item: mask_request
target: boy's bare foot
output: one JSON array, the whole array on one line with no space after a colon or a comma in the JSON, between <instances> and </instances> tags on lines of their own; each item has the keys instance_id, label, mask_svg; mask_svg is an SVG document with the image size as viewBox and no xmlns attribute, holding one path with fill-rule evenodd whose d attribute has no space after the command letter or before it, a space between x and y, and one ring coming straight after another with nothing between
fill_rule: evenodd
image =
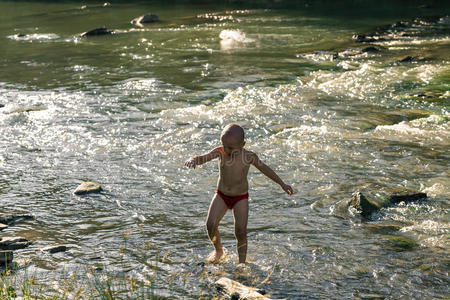
<instances>
[{"instance_id":1,"label":"boy's bare foot","mask_svg":"<svg viewBox=\"0 0 450 300\"><path fill-rule=\"evenodd\" d=\"M219 250L216 250L210 254L210 255L208 259L208 263L218 263L222 257L224 253L223 249Z\"/></svg>"}]
</instances>

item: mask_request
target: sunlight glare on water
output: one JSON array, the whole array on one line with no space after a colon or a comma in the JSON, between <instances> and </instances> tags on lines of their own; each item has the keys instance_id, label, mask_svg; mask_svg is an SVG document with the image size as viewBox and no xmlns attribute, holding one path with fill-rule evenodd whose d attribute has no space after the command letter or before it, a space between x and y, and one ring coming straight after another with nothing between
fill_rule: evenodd
<instances>
[{"instance_id":1,"label":"sunlight glare on water","mask_svg":"<svg viewBox=\"0 0 450 300\"><path fill-rule=\"evenodd\" d=\"M448 16L442 16L442 9L430 8L426 14L441 17L421 20L419 6L386 2L386 6L370 5L372 12L350 1L354 11L340 3L285 1L270 3L184 4L115 2L105 7L79 9L79 3L25 2L0 2L0 43L3 55L0 59L0 195L3 213L32 213L36 219L18 223L3 231L1 236L23 236L34 243L17 253L15 260L30 262L17 272L34 272L55 291L65 291L61 277L68 276L81 285L87 274L106 281L106 272L150 286L155 295L171 298L217 297L213 283L222 275L265 290L275 298L298 299L403 299L444 298L449 294L448 265L449 156L450 136L448 103L449 95ZM290 198L278 186L255 169L250 170L249 254L247 268L237 269L232 213L228 213L221 223L221 233L227 253L223 263L212 265L203 263L212 249L203 224L217 183L217 165L214 161L189 171L183 164L189 157L206 153L219 145L222 128L233 121L242 125L246 133L246 148L254 152L296 190ZM371 199L381 199L398 189L428 193L428 200L383 208L365 221L355 211L339 205L358 190ZM105 190L99 194L75 196L72 191L83 181L97 181ZM150 10L158 14L160 22L135 29L129 20ZM351 36L371 33L378 25L387 28L374 43L356 43ZM102 25L114 31L112 35L83 38L78 34ZM69 250L55 255L42 255L41 247L65 243ZM130 289L117 292L123 298L137 297Z\"/></svg>"}]
</instances>

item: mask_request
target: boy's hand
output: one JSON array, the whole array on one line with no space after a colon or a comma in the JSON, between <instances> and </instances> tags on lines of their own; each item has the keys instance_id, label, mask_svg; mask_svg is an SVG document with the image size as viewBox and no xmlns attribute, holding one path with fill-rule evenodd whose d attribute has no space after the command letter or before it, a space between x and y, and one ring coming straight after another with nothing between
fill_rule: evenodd
<instances>
[{"instance_id":1,"label":"boy's hand","mask_svg":"<svg viewBox=\"0 0 450 300\"><path fill-rule=\"evenodd\" d=\"M191 168L195 169L196 167L196 162L194 158L190 158L192 159L187 160L184 165L189 168Z\"/></svg>"},{"instance_id":2,"label":"boy's hand","mask_svg":"<svg viewBox=\"0 0 450 300\"><path fill-rule=\"evenodd\" d=\"M291 186L286 184L282 184L281 186L284 191L289 195L293 195L294 192Z\"/></svg>"}]
</instances>

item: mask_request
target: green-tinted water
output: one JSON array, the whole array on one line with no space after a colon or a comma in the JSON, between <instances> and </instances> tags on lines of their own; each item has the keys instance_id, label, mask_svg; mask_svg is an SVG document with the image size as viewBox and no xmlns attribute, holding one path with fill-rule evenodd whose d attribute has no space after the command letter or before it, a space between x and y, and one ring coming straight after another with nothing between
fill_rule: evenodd
<instances>
[{"instance_id":1,"label":"green-tinted water","mask_svg":"<svg viewBox=\"0 0 450 300\"><path fill-rule=\"evenodd\" d=\"M0 13L0 112L0 195L2 212L31 212L37 220L20 223L2 232L2 236L19 235L34 241L32 246L15 254L17 262L29 261L25 271L36 274L57 291L62 287L61 276L76 273L81 283L85 269L101 268L120 276L127 275L142 283L156 273L155 294L175 298L217 295L211 283L223 274L254 286L264 282L261 286L276 298L300 299L355 298L419 299L448 297L449 123L450 21L446 1L436 1L423 8L419 2L366 1L244 2L215 3L211 2L112 2L110 6L81 9L79 2L0 2ZM222 126L235 121L246 127L247 145L297 190L294 197L283 196L281 189L253 169L250 176L249 269L237 273L231 213L224 218L221 228L230 255L225 263L213 266L199 264L211 250L203 224L215 187L217 172L215 162L193 171L182 167L185 159L218 146ZM431 201L386 208L366 223L335 205L356 190L378 198L400 187L428 193ZM106 191L100 195L77 197L71 192L84 179L100 182ZM131 25L130 20L149 11L158 15L161 21L142 28ZM39 248L56 243L68 244L69 251L52 256L40 253ZM114 31L114 35L84 38L78 34L102 26ZM379 40L368 43L356 43L352 37L360 33ZM377 27L404 21L373 34Z\"/></svg>"}]
</instances>

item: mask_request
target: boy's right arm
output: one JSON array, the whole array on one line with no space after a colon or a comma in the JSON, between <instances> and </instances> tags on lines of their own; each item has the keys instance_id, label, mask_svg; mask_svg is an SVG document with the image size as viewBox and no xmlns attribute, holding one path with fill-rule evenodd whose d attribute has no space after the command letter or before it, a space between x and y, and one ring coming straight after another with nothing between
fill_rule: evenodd
<instances>
[{"instance_id":1,"label":"boy's right arm","mask_svg":"<svg viewBox=\"0 0 450 300\"><path fill-rule=\"evenodd\" d=\"M220 147L214 149L208 153L204 155L196 156L191 158L185 162L185 166L189 168L193 168L195 169L197 165L201 165L211 160L219 157L221 152L220 149Z\"/></svg>"}]
</instances>

